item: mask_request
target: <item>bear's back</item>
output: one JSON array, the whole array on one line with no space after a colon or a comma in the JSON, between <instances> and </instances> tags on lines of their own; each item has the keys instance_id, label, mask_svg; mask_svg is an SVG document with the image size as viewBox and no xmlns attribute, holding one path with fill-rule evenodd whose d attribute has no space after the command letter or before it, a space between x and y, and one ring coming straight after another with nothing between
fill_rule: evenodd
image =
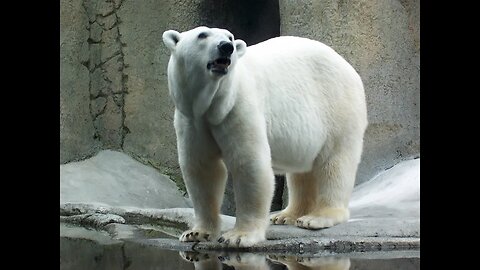
<instances>
[{"instance_id":1,"label":"bear's back","mask_svg":"<svg viewBox=\"0 0 480 270\"><path fill-rule=\"evenodd\" d=\"M292 36L278 36L253 45L248 46L248 51L255 53L259 52L264 53L275 53L290 52L293 50L306 50L310 49L317 50L334 50L322 42L307 38Z\"/></svg>"},{"instance_id":2,"label":"bear's back","mask_svg":"<svg viewBox=\"0 0 480 270\"><path fill-rule=\"evenodd\" d=\"M346 78L349 86L354 84L363 89L360 77L353 67L340 55L337 52L327 45L318 41L306 38L290 36L279 36L247 47L246 54L239 60L246 65L248 69L259 75L270 77L269 74L280 74L284 75L289 74L286 78L281 78L274 76L275 80L281 80L285 79L284 83L297 79L303 80L311 78L320 82L327 82L332 80L341 79L343 82Z\"/></svg>"},{"instance_id":3,"label":"bear's back","mask_svg":"<svg viewBox=\"0 0 480 270\"><path fill-rule=\"evenodd\" d=\"M253 81L255 90L259 99L269 103L275 97L273 101L290 103L290 106L307 107L313 107L316 111L320 107L338 104L335 100L342 100L347 101L346 107L364 101L364 92L362 80L353 67L341 56L328 46L318 41L305 38L289 36L280 36L248 47L244 56L239 59L239 64L243 65L245 69L243 73L247 73L243 80ZM291 101L296 101L293 105Z\"/></svg>"},{"instance_id":4,"label":"bear's back","mask_svg":"<svg viewBox=\"0 0 480 270\"><path fill-rule=\"evenodd\" d=\"M359 75L348 62L331 48L323 43L305 38L286 36L281 36L248 47L244 56L239 59L239 63L244 67L242 80L247 89L241 89L253 94L261 106L265 116L273 163L278 172L287 171L307 171L315 158L329 138L339 131L343 133L357 125L366 125L366 109L363 85ZM302 138L301 143L297 138Z\"/></svg>"}]
</instances>

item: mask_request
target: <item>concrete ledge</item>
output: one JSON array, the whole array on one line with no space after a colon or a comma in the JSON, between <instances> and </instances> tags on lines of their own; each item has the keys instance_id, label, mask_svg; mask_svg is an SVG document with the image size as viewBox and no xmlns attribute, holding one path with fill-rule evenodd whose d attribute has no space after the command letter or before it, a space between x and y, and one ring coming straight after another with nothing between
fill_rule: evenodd
<instances>
[{"instance_id":1,"label":"concrete ledge","mask_svg":"<svg viewBox=\"0 0 480 270\"><path fill-rule=\"evenodd\" d=\"M287 225L271 225L267 231L267 240L252 247L241 249L230 247L214 242L184 243L176 239L187 227L191 226L194 216L193 209L187 208L163 209L159 210L130 208L126 209L110 207L78 204L61 205L61 211L64 215L62 221L78 224L82 226L90 226L107 232L114 238L156 246L162 248L183 251L232 250L254 252L276 252L293 254L314 253L326 250L338 253L351 252L406 250L420 249L420 235L406 231L395 234L380 230L385 224L385 220L371 220L345 223L331 228L320 230L307 230ZM223 231L233 228L235 217L222 216ZM145 224L150 224L150 236L147 234ZM162 238L157 238L152 231L158 234L163 234ZM411 220L412 226L415 226L418 222ZM381 228L376 222L383 222ZM391 224L399 220L392 219ZM163 238L165 234L171 238ZM97 217L98 221L92 220Z\"/></svg>"}]
</instances>

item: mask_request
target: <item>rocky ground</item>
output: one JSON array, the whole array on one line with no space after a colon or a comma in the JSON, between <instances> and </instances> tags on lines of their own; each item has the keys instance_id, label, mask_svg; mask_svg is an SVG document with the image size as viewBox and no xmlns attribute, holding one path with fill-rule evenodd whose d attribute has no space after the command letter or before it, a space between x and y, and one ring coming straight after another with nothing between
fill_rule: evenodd
<instances>
[{"instance_id":1,"label":"rocky ground","mask_svg":"<svg viewBox=\"0 0 480 270\"><path fill-rule=\"evenodd\" d=\"M101 152L96 156L84 161L60 165L60 237L87 239L99 242L111 242L121 241L182 251L220 249L221 245L212 242L196 243L181 243L176 239L182 231L191 226L194 216L190 200L184 197L173 182L167 177L122 153L108 150ZM329 251L340 253L358 251L366 252L373 251L409 250L418 251L420 247L420 219L419 215L420 197L420 158L402 162L370 180L355 187L350 204L351 216L349 222L326 229L311 231L288 225L270 226L267 232L267 240L253 247L250 251L301 254ZM234 227L235 217L222 215L222 231Z\"/></svg>"}]
</instances>

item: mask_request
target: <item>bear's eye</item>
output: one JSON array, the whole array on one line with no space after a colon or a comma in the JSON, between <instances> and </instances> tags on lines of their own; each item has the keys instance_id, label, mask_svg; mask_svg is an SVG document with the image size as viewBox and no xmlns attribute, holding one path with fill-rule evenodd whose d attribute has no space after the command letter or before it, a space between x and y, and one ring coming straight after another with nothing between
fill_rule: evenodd
<instances>
[{"instance_id":1,"label":"bear's eye","mask_svg":"<svg viewBox=\"0 0 480 270\"><path fill-rule=\"evenodd\" d=\"M207 34L203 32L204 33L200 33L198 36L199 39L203 39L207 38L208 35Z\"/></svg>"},{"instance_id":2,"label":"bear's eye","mask_svg":"<svg viewBox=\"0 0 480 270\"><path fill-rule=\"evenodd\" d=\"M230 36L228 37L230 41L234 41L233 40L232 36Z\"/></svg>"}]
</instances>

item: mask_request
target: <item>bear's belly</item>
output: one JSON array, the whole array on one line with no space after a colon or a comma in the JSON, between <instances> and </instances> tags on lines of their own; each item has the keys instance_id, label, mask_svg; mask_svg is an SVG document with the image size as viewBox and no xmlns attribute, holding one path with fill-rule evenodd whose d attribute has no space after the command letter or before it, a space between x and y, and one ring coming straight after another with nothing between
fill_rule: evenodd
<instances>
[{"instance_id":1,"label":"bear's belly","mask_svg":"<svg viewBox=\"0 0 480 270\"><path fill-rule=\"evenodd\" d=\"M325 112L321 109L323 105L314 98L308 98L308 93L288 91L280 87L275 89L283 94L279 95L270 95L271 98L264 98L264 107L268 108L263 111L265 117L266 123L268 141L270 148L273 169L276 174L308 172L312 169L313 164L323 147L328 135L329 130L326 120L327 118ZM295 99L295 103L290 101Z\"/></svg>"},{"instance_id":2,"label":"bear's belly","mask_svg":"<svg viewBox=\"0 0 480 270\"><path fill-rule=\"evenodd\" d=\"M303 149L293 149L286 147L276 148L275 146L271 148L272 158L272 167L276 175L277 174L294 173L307 172L311 170L315 159L317 154L307 149L301 150Z\"/></svg>"},{"instance_id":3,"label":"bear's belly","mask_svg":"<svg viewBox=\"0 0 480 270\"><path fill-rule=\"evenodd\" d=\"M308 164L300 161L295 162L297 163L276 160L272 158L272 168L274 172L275 175L283 175L287 173L301 173L310 171L312 169L313 163Z\"/></svg>"},{"instance_id":4,"label":"bear's belly","mask_svg":"<svg viewBox=\"0 0 480 270\"><path fill-rule=\"evenodd\" d=\"M321 130L317 128L309 128L309 126L305 126L301 128L291 128L276 132L276 134L269 133L269 143L272 161L272 167L275 173L275 174L296 173L307 172L311 170L314 162L321 150L325 140Z\"/></svg>"}]
</instances>

